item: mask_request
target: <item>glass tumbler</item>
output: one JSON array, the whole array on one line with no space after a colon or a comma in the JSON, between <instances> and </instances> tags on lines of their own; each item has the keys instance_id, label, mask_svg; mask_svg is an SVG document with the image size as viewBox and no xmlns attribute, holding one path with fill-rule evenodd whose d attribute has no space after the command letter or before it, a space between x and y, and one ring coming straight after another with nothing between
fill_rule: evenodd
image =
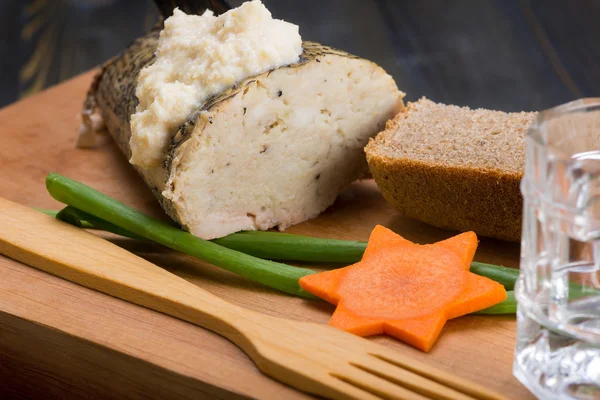
<instances>
[{"instance_id":1,"label":"glass tumbler","mask_svg":"<svg viewBox=\"0 0 600 400\"><path fill-rule=\"evenodd\" d=\"M514 374L528 389L541 399L600 399L600 98L578 100L540 113L528 131L526 139L526 166L521 188L524 199L523 227L521 249L521 274L514 290L518 302L517 327L517 340L514 363Z\"/></svg>"}]
</instances>

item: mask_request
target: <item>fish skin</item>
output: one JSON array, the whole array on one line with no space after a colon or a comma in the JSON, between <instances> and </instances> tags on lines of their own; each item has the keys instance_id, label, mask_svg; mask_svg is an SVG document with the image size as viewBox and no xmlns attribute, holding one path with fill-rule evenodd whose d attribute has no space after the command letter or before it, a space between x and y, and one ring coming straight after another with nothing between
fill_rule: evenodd
<instances>
[{"instance_id":1,"label":"fish skin","mask_svg":"<svg viewBox=\"0 0 600 400\"><path fill-rule=\"evenodd\" d=\"M146 35L133 41L131 45L118 55L105 63L93 81L85 101L82 114L100 113L108 130L120 149L128 159L132 156L129 144L131 133L130 120L139 102L135 94L137 85L137 81L140 71L155 60L155 54L158 44L158 39L163 23L157 25Z\"/></svg>"},{"instance_id":2,"label":"fish skin","mask_svg":"<svg viewBox=\"0 0 600 400\"><path fill-rule=\"evenodd\" d=\"M93 124L92 115L101 115L105 124L109 123L108 129L119 146L128 158L132 157L128 145L130 134L129 126L125 131L121 131L122 127L125 122L129 125L129 116L135 112L138 102L135 92L137 78L141 69L153 61L164 19L173 14L174 8L179 8L188 14L202 14L208 9L218 15L232 9L226 0L153 0L163 16L148 34L133 41L125 50L102 65L100 71L94 78L85 100L82 112L82 125L92 131ZM112 112L105 112L107 107L112 107ZM117 87L120 93L113 93ZM111 83L117 86L110 87ZM117 116L118 122L114 120Z\"/></svg>"}]
</instances>

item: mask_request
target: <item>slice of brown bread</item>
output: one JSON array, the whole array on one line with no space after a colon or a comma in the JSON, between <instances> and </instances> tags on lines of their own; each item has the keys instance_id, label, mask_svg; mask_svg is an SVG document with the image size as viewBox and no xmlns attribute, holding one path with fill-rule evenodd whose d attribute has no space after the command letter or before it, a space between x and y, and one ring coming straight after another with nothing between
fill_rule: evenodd
<instances>
[{"instance_id":1,"label":"slice of brown bread","mask_svg":"<svg viewBox=\"0 0 600 400\"><path fill-rule=\"evenodd\" d=\"M439 104L424 98L415 103L410 103L406 109L388 122L385 130L369 142L365 149L371 172L386 201L402 214L439 227L462 231L474 230L479 235L519 242L521 234L522 198L519 187L525 164L525 134L536 113L509 113Z\"/></svg>"}]
</instances>

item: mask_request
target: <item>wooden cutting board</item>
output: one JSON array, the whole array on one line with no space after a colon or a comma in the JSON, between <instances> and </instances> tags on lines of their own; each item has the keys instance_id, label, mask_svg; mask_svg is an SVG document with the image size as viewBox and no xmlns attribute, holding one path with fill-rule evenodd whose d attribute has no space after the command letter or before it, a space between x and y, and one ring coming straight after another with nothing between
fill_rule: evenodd
<instances>
[{"instance_id":1,"label":"wooden cutting board","mask_svg":"<svg viewBox=\"0 0 600 400\"><path fill-rule=\"evenodd\" d=\"M228 341L201 328L84 288L0 256L0 396L31 398L42 396L100 398L238 398L293 399L309 397L263 376L245 355ZM90 185L126 203L157 216L164 216L150 192L108 137L102 138L96 150L82 150L74 148L78 124L77 114L92 76L88 73L4 109L0 111L0 196L31 206L57 209L61 206L46 193L43 179L52 170ZM515 341L515 316L466 316L448 322L438 342L428 355L384 336L371 339L423 361L485 385L515 399L533 398L512 375L512 360ZM231 302L269 314L295 319L326 323L334 309L323 301L309 301L280 294L207 264L156 245L105 235L108 239ZM288 232L323 237L365 240L376 223L387 226L409 239L422 244L448 238L453 232L436 229L402 217L386 205L373 181L365 181L351 186L328 211L316 219L291 228ZM482 238L476 260L517 267L518 245Z\"/></svg>"}]
</instances>

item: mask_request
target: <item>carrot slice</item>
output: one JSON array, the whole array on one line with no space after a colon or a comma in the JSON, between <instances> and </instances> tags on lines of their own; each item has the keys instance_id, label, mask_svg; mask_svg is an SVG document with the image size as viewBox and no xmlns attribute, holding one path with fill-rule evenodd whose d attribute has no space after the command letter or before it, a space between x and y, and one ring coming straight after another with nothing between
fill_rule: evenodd
<instances>
[{"instance_id":1,"label":"carrot slice","mask_svg":"<svg viewBox=\"0 0 600 400\"><path fill-rule=\"evenodd\" d=\"M388 246L392 246L408 244L413 245L413 243L403 238L387 228L377 224L371 233L368 243L368 245L363 254L362 258L363 260L373 254L376 254L384 248Z\"/></svg>"},{"instance_id":2,"label":"carrot slice","mask_svg":"<svg viewBox=\"0 0 600 400\"><path fill-rule=\"evenodd\" d=\"M478 242L475 232L469 231L436 243L433 245L442 247L449 250L462 257L463 267L469 269L477 248Z\"/></svg>"},{"instance_id":3,"label":"carrot slice","mask_svg":"<svg viewBox=\"0 0 600 400\"><path fill-rule=\"evenodd\" d=\"M504 287L498 283L467 271L477 248L477 236L471 231L434 244L417 245L378 225L372 232L364 256L360 262L341 269L306 276L300 279L301 288L337 306L329 325L363 336L387 334L425 351L431 349L447 319L453 318L497 304L506 298Z\"/></svg>"},{"instance_id":4,"label":"carrot slice","mask_svg":"<svg viewBox=\"0 0 600 400\"><path fill-rule=\"evenodd\" d=\"M504 286L486 277L470 273L467 276L467 283L465 288L461 293L449 307L446 313L447 318L451 319L477 311L489 306L481 307L481 304L496 304L505 300L507 296Z\"/></svg>"},{"instance_id":5,"label":"carrot slice","mask_svg":"<svg viewBox=\"0 0 600 400\"><path fill-rule=\"evenodd\" d=\"M384 332L389 335L397 338L423 351L428 352L434 344L442 329L447 319L442 314L437 313L429 316L399 321L394 321L385 323Z\"/></svg>"},{"instance_id":6,"label":"carrot slice","mask_svg":"<svg viewBox=\"0 0 600 400\"><path fill-rule=\"evenodd\" d=\"M318 277L318 279L306 279L300 283L303 288L318 297L330 303L337 305L339 300L339 296L337 293L337 289L344 273L343 269L332 270L323 272L316 274L307 275L306 277ZM319 284L313 284L313 282L317 283Z\"/></svg>"},{"instance_id":7,"label":"carrot slice","mask_svg":"<svg viewBox=\"0 0 600 400\"><path fill-rule=\"evenodd\" d=\"M383 324L377 319L366 318L359 316L357 316L348 311L343 305L339 305L334 312L330 321L329 325L342 329L360 336L368 336L382 334L384 329Z\"/></svg>"}]
</instances>

